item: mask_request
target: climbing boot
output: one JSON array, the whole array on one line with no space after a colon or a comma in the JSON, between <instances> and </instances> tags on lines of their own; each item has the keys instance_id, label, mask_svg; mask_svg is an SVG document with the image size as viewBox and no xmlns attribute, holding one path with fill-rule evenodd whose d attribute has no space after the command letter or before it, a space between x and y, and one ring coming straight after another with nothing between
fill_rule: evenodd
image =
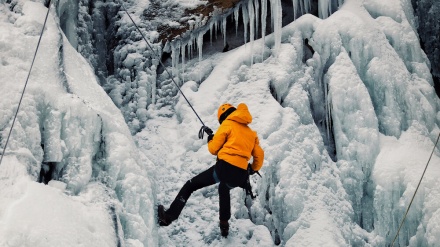
<instances>
[{"instance_id":1,"label":"climbing boot","mask_svg":"<svg viewBox=\"0 0 440 247\"><path fill-rule=\"evenodd\" d=\"M229 225L228 221L224 221L220 220L219 226L221 231L221 235L226 238L227 238L229 231Z\"/></svg>"},{"instance_id":2,"label":"climbing boot","mask_svg":"<svg viewBox=\"0 0 440 247\"><path fill-rule=\"evenodd\" d=\"M158 222L160 226L166 226L170 225L172 221L170 217L166 212L166 211L163 205L159 205L158 208Z\"/></svg>"}]
</instances>

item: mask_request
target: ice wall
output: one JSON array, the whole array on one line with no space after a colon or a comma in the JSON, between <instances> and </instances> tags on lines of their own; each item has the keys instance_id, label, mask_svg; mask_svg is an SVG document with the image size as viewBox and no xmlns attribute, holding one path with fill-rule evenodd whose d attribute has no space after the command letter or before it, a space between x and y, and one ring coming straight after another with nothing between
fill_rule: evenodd
<instances>
[{"instance_id":1,"label":"ice wall","mask_svg":"<svg viewBox=\"0 0 440 247\"><path fill-rule=\"evenodd\" d=\"M261 124L268 148L272 147L265 178L259 188L267 198L260 198L259 206L255 205L253 220L269 227L276 242L288 245L302 243L306 245L316 232L325 232L325 240L337 245L364 245L383 246L389 243L393 233L413 190L416 178L407 177L416 171L408 169L411 163L405 163L405 172L396 174L397 165L387 169L386 155L395 152L383 146L419 139L425 140L423 149L427 149L439 125L439 103L433 89L433 82L427 57L420 47L415 29L417 24L408 1L349 0L345 1L318 1L317 14L322 20L306 14L314 9L310 1L292 0L293 14L301 18L281 31L279 9L268 6L281 6L278 1L247 1L231 11L237 24L244 22L244 39L247 43L243 57L233 57L238 79L247 78L248 65L255 64L251 71L267 69L259 63L270 61L277 65L272 68L270 77L258 76L266 80L259 85L270 93L276 102L268 101L277 110L273 117L282 123L280 129L269 129ZM165 73L158 68L158 63L123 12L117 22L120 28L117 34L122 41L115 49L115 74L109 77L104 87L123 113L133 133L142 128L142 121L148 117L147 106L155 102L158 107L167 104L173 105L179 98L175 87ZM182 84L189 80L212 86L211 90L224 90L229 78L217 72L219 83L204 82L216 64L205 60L203 35L217 36L219 31L223 44L226 37L225 27L226 15L215 18L205 26L193 22L191 35L165 47L165 52L171 52L172 62L163 58L166 66L172 67L176 81ZM410 224L404 227L399 243L403 245L435 245L437 233L435 208L438 203L433 198L437 191L422 192L416 204L416 213L410 216ZM136 20L153 44L159 35L150 26L135 15ZM142 3L130 3L128 7L134 13L138 13ZM318 227L323 221L337 231L331 232ZM266 26L272 26L276 33L266 38ZM54 124L47 133L57 132L60 127ZM258 41L258 27L262 27L263 39ZM270 15L272 23L266 23L265 15ZM154 49L161 54L161 46L156 44ZM384 136L397 141L382 141ZM53 154L56 158L59 150L53 148ZM429 187L435 187L435 183L430 180ZM267 126L279 126L278 121ZM57 112L49 118L57 118ZM110 172L116 175L118 168ZM137 214L129 214L136 220ZM293 140L283 140L286 136ZM416 161L423 159L422 154Z\"/></svg>"},{"instance_id":2,"label":"ice wall","mask_svg":"<svg viewBox=\"0 0 440 247\"><path fill-rule=\"evenodd\" d=\"M52 8L23 101L5 156L5 162L0 167L0 173L2 184L2 198L9 198L1 204L0 229L1 240L10 243L15 241L17 245L44 246L49 243L56 245L65 245L71 243L59 236L65 236L66 231L79 234L82 238L74 237L73 241L86 245L97 245L97 242L110 246L121 245L131 246L155 244L155 240L150 238L155 230L153 209L147 206L153 204L153 194L148 175L140 161L129 130L119 110L108 97L97 81L94 73L88 62L75 51L61 31L56 11ZM3 148L38 39L47 9L40 3L19 0L10 10L8 4L0 4L2 37L0 39L0 51L2 62L0 69L0 75L4 79L1 93L11 97L1 97L0 140ZM35 182L38 178L41 166L47 162L54 162L56 166L50 186L39 185ZM38 213L28 214L23 218L23 205L20 200L34 206ZM66 222L71 222L72 213L78 213L77 220L66 228ZM92 218L86 210L93 210L97 213ZM101 240L94 231L102 233ZM54 234L40 234L45 231ZM57 193L53 187L60 189ZM70 212L59 212L64 209ZM141 183L143 187L135 187Z\"/></svg>"},{"instance_id":3,"label":"ice wall","mask_svg":"<svg viewBox=\"0 0 440 247\"><path fill-rule=\"evenodd\" d=\"M328 95L330 107L329 112L331 116L336 147L338 164L341 174L341 180L352 202L357 222L365 228L369 230L373 230L372 205L372 195L369 195L366 188L369 182L370 176L374 163L375 158L380 150L378 145L379 139L378 121L375 114L373 104L369 96L367 88L363 83L358 74L346 51L342 49L341 53L337 56L334 63L330 66L325 78L324 83L328 84Z\"/></svg>"},{"instance_id":4,"label":"ice wall","mask_svg":"<svg viewBox=\"0 0 440 247\"><path fill-rule=\"evenodd\" d=\"M264 224L271 230L275 243L289 246L310 244L315 233L319 232L326 236L323 241L317 240L314 244L332 243L338 246L385 246L390 243L403 210L402 201L408 202L414 187L403 187L402 179L406 179L414 170L393 176L400 169L393 166L389 167L382 160L389 152L383 145L382 137L387 136L407 142L412 138L423 139L427 149L438 130L440 102L434 91L432 78L429 72L429 62L417 42L417 35L412 27L413 18L402 2L363 1L352 0L344 3L339 10L324 20L305 15L283 29L280 47L282 52L278 58L272 53L261 62L254 63L251 69L245 61L253 55L245 52L233 65L220 64L222 73L235 69L239 75L229 78L215 70L199 89L202 93L209 84L211 91L226 90L228 79L232 84L253 82L258 89L271 91L273 97L284 109L279 111L266 112L273 123L256 124L264 140L264 147L271 152L264 171L265 177L259 183L259 201L250 208L252 220L258 224ZM401 235L400 245L418 246L435 242L437 229L428 218L436 204L431 197L423 194ZM255 42L255 46L274 51L275 34ZM331 161L325 141L335 145L335 162ZM317 227L324 222L333 229L328 236L324 229ZM267 108L276 109L274 102L266 102ZM422 202L428 203L424 211L420 211ZM423 160L424 154L417 157L414 162ZM341 203L333 209L335 200ZM435 186L435 182L429 182L429 186ZM261 54L261 50L250 53ZM325 201L320 205L316 200ZM229 95L225 99L235 99ZM414 183L415 177L408 180ZM405 136L414 134L410 139ZM424 231L429 224L430 230ZM214 84L214 77L219 85Z\"/></svg>"},{"instance_id":5,"label":"ice wall","mask_svg":"<svg viewBox=\"0 0 440 247\"><path fill-rule=\"evenodd\" d=\"M416 15L415 21L418 32L423 49L429 58L431 63L432 74L437 78L436 85L437 90L437 94L439 94L440 82L439 80L440 76L440 37L436 34L440 33L440 1L424 0L412 0L411 2L414 9L415 17Z\"/></svg>"},{"instance_id":6,"label":"ice wall","mask_svg":"<svg viewBox=\"0 0 440 247\"><path fill-rule=\"evenodd\" d=\"M175 101L174 97L177 93L170 78L157 61L157 56L150 52L131 22L118 4L111 2L80 0L65 0L58 3L58 11L61 18L60 23L69 40L77 49L94 67L100 83L123 113L125 119L133 134L143 128L147 115L145 109L152 104L165 105ZM185 73L185 62L192 58L194 53L198 55L200 61L203 57L203 37L210 31L211 38L221 36L225 47L229 38L226 34L227 17L234 15L236 24L244 25L244 41L249 43L249 49L253 49L253 40L266 35L266 26L272 26L271 30L278 34L274 45L279 48L280 40L280 29L285 16L294 14L282 10L282 2L278 0L252 0L239 2L233 9L225 10L216 10L210 14L209 24L206 17L196 15L189 19L178 6L193 8L195 3L178 2L176 6L171 3L143 1L129 2L124 3L140 28L152 44L158 56L162 56L163 52L174 52L173 60L169 65L164 57L165 66L174 66L175 81L195 80L200 81L209 73L209 69ZM320 0L316 4L310 0L292 1L296 18L304 14L312 12L324 19L339 8L343 1ZM188 20L188 32L176 38L173 45L165 45L163 50L159 38L160 25L179 26L174 19L182 15L181 21ZM253 63L253 55L249 61Z\"/></svg>"}]
</instances>

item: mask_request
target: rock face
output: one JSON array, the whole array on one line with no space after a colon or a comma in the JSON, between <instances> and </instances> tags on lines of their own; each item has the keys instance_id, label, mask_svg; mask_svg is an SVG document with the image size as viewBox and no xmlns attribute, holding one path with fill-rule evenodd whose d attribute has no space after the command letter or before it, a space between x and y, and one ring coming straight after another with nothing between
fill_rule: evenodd
<instances>
[{"instance_id":1,"label":"rock face","mask_svg":"<svg viewBox=\"0 0 440 247\"><path fill-rule=\"evenodd\" d=\"M421 44L423 49L427 55L431 62L431 66L432 72L434 78L437 95L440 95L440 1L430 0L411 0L414 10L415 15L418 22L418 31Z\"/></svg>"},{"instance_id":2,"label":"rock face","mask_svg":"<svg viewBox=\"0 0 440 247\"><path fill-rule=\"evenodd\" d=\"M157 30L159 33L159 41L165 42L170 41L176 37L181 35L189 30L191 30L199 24L197 23L205 24L211 19L213 15L224 12L235 7L242 0L208 0L205 5L201 5L195 8L189 8L182 11L181 6L177 5L167 6L166 2L155 0L157 1L152 1L152 6L145 10L144 16L146 20L150 20L152 23L157 22ZM163 19L167 14L171 22L176 25L171 25L169 23L163 23ZM168 13L174 13L170 16Z\"/></svg>"}]
</instances>

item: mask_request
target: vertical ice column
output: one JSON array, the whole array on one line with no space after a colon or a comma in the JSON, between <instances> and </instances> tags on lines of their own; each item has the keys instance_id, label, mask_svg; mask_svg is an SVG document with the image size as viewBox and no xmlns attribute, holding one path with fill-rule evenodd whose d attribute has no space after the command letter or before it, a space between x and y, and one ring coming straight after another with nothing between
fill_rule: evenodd
<instances>
[{"instance_id":1,"label":"vertical ice column","mask_svg":"<svg viewBox=\"0 0 440 247\"><path fill-rule=\"evenodd\" d=\"M218 21L216 20L214 20L214 27L215 39L217 40L218 25Z\"/></svg>"},{"instance_id":2,"label":"vertical ice column","mask_svg":"<svg viewBox=\"0 0 440 247\"><path fill-rule=\"evenodd\" d=\"M297 19L299 4L299 0L292 0L293 5L293 9L294 19L295 20Z\"/></svg>"},{"instance_id":3,"label":"vertical ice column","mask_svg":"<svg viewBox=\"0 0 440 247\"><path fill-rule=\"evenodd\" d=\"M239 15L240 6L237 6L234 10L234 16L236 31L236 37L238 33Z\"/></svg>"},{"instance_id":4,"label":"vertical ice column","mask_svg":"<svg viewBox=\"0 0 440 247\"><path fill-rule=\"evenodd\" d=\"M170 44L171 46L171 51L172 67L172 76L175 76L177 73L177 67L176 69L177 63L178 62L177 59L178 59L177 50L175 43L172 40Z\"/></svg>"},{"instance_id":5,"label":"vertical ice column","mask_svg":"<svg viewBox=\"0 0 440 247\"><path fill-rule=\"evenodd\" d=\"M255 0L254 2L255 8L255 27L256 25L255 31L256 29L255 34L256 37L254 38L258 38L259 22L259 11L260 7L259 0Z\"/></svg>"},{"instance_id":6,"label":"vertical ice column","mask_svg":"<svg viewBox=\"0 0 440 247\"><path fill-rule=\"evenodd\" d=\"M202 56L203 44L203 37L204 33L203 32L199 32L197 38L197 46L199 58L199 62L203 61L202 60Z\"/></svg>"},{"instance_id":7,"label":"vertical ice column","mask_svg":"<svg viewBox=\"0 0 440 247\"><path fill-rule=\"evenodd\" d=\"M190 60L192 58L192 54L194 45L194 39L195 39L192 33L191 32L190 40L189 38L188 45L188 54Z\"/></svg>"},{"instance_id":8,"label":"vertical ice column","mask_svg":"<svg viewBox=\"0 0 440 247\"><path fill-rule=\"evenodd\" d=\"M227 20L226 18L228 17L224 16L222 20L222 32L224 41L224 45L223 45L225 48L226 44L226 28Z\"/></svg>"},{"instance_id":9,"label":"vertical ice column","mask_svg":"<svg viewBox=\"0 0 440 247\"><path fill-rule=\"evenodd\" d=\"M212 36L213 28L213 24L211 21L209 29L210 33L210 43L212 47Z\"/></svg>"},{"instance_id":10,"label":"vertical ice column","mask_svg":"<svg viewBox=\"0 0 440 247\"><path fill-rule=\"evenodd\" d=\"M204 32L199 32L197 35L197 46L199 58L199 64L202 60L203 43L203 40ZM199 82L201 82L202 74L202 72L200 72L199 75Z\"/></svg>"},{"instance_id":11,"label":"vertical ice column","mask_svg":"<svg viewBox=\"0 0 440 247\"><path fill-rule=\"evenodd\" d=\"M261 16L262 28L262 32L263 46L262 55L264 54L265 40L266 30L267 8L267 0L261 0Z\"/></svg>"},{"instance_id":12,"label":"vertical ice column","mask_svg":"<svg viewBox=\"0 0 440 247\"><path fill-rule=\"evenodd\" d=\"M272 19L274 34L275 43L274 46L274 52L277 57L281 45L282 25L282 13L281 0L270 0L272 12Z\"/></svg>"},{"instance_id":13,"label":"vertical ice column","mask_svg":"<svg viewBox=\"0 0 440 247\"><path fill-rule=\"evenodd\" d=\"M250 31L250 38L251 56L251 66L253 63L253 52L252 54L253 49L253 45L255 29L255 17L254 6L253 1L248 1L248 11L249 15Z\"/></svg>"},{"instance_id":14,"label":"vertical ice column","mask_svg":"<svg viewBox=\"0 0 440 247\"><path fill-rule=\"evenodd\" d=\"M329 0L319 0L318 4L318 8L319 18L324 19L326 19L331 13L331 1Z\"/></svg>"},{"instance_id":15,"label":"vertical ice column","mask_svg":"<svg viewBox=\"0 0 440 247\"><path fill-rule=\"evenodd\" d=\"M303 0L304 2L304 13L310 13L311 9L311 4L310 0Z\"/></svg>"},{"instance_id":16,"label":"vertical ice column","mask_svg":"<svg viewBox=\"0 0 440 247\"><path fill-rule=\"evenodd\" d=\"M78 24L78 12L79 6L78 1L72 1L67 0L63 1L60 1L58 7L57 11L60 18L60 26L71 45L76 49L78 48L78 36L77 32Z\"/></svg>"},{"instance_id":17,"label":"vertical ice column","mask_svg":"<svg viewBox=\"0 0 440 247\"><path fill-rule=\"evenodd\" d=\"M244 41L246 45L247 42L247 35L249 19L249 15L248 12L247 7L248 6L244 5L242 7L242 13L244 28Z\"/></svg>"},{"instance_id":18,"label":"vertical ice column","mask_svg":"<svg viewBox=\"0 0 440 247\"><path fill-rule=\"evenodd\" d=\"M184 76L185 68L185 57L186 45L187 44L183 43L181 45L181 49L182 65L182 82L185 82Z\"/></svg>"},{"instance_id":19,"label":"vertical ice column","mask_svg":"<svg viewBox=\"0 0 440 247\"><path fill-rule=\"evenodd\" d=\"M157 77L157 73L153 73L151 81L151 99L153 100L150 102L154 105L156 101L156 92L157 88L156 87ZM153 58L155 59L152 59L152 64L153 64L151 68L152 71L157 71L157 68L159 64L159 60L157 58ZM158 53L161 54L162 54L162 52Z\"/></svg>"}]
</instances>

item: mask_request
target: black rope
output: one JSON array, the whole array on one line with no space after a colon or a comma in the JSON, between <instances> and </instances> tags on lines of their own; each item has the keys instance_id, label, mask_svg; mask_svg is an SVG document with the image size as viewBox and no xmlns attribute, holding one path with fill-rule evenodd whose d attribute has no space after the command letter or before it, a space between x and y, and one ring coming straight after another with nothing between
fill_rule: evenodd
<instances>
[{"instance_id":1,"label":"black rope","mask_svg":"<svg viewBox=\"0 0 440 247\"><path fill-rule=\"evenodd\" d=\"M128 12L123 3L121 0L118 0L120 3L122 7L127 14L130 19L138 31L139 32L149 48L157 58L160 63L164 68L167 73L171 79L191 108L195 114L202 124L204 126L205 126L204 122L201 119L189 101L184 94L181 89L175 81L172 75L165 66L162 62L160 57L154 50L150 44L147 40L138 26L134 21L131 16Z\"/></svg>"},{"instance_id":2,"label":"black rope","mask_svg":"<svg viewBox=\"0 0 440 247\"><path fill-rule=\"evenodd\" d=\"M401 222L398 230L393 241L391 246L394 246L395 241L397 238L402 226L412 204L416 194L418 190L424 176L430 161L434 152L440 137L440 132L435 143L434 147L427 163L424 170L419 182L412 198L404 216Z\"/></svg>"},{"instance_id":3,"label":"black rope","mask_svg":"<svg viewBox=\"0 0 440 247\"><path fill-rule=\"evenodd\" d=\"M24 95L28 82L34 63L40 44L42 37L47 21L50 9L51 0L49 0L48 3L48 8L47 12L42 29L40 35L37 45L32 62L28 73L24 87L21 96L15 115L13 119L12 125L9 132L0 160L0 166L1 164L7 147L13 128L19 111Z\"/></svg>"}]
</instances>

